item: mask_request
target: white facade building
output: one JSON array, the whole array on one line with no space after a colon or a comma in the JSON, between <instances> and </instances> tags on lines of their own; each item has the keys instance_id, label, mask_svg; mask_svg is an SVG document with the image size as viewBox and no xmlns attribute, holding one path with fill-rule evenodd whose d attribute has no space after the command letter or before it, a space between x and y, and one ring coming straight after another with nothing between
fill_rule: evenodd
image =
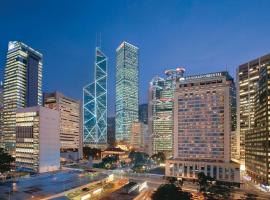
<instances>
[{"instance_id":1,"label":"white facade building","mask_svg":"<svg viewBox=\"0 0 270 200\"><path fill-rule=\"evenodd\" d=\"M32 171L40 173L58 170L60 167L60 156L59 117L59 112L45 107L38 106L36 107L31 107L18 109L16 115L16 165L17 169L22 170Z\"/></svg>"}]
</instances>

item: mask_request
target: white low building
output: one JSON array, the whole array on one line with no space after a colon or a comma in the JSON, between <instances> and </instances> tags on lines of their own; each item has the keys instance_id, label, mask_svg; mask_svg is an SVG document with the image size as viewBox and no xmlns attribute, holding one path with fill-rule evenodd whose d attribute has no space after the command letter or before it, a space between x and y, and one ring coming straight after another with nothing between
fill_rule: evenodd
<instances>
[{"instance_id":1,"label":"white low building","mask_svg":"<svg viewBox=\"0 0 270 200\"><path fill-rule=\"evenodd\" d=\"M213 178L218 181L225 182L236 183L240 183L240 167L238 163L230 162L224 163L226 162L219 162L221 163L215 162L189 161L185 161L178 159L173 159L169 160L166 160L166 164L165 171L166 176L173 176L181 178L188 180L194 180L198 178L198 173L200 172L204 172L204 174Z\"/></svg>"},{"instance_id":2,"label":"white low building","mask_svg":"<svg viewBox=\"0 0 270 200\"><path fill-rule=\"evenodd\" d=\"M59 126L59 112L45 107L38 106L36 107L31 107L18 109L16 115L16 166L18 170L23 170L32 171L40 173L57 170L60 168L60 149Z\"/></svg>"}]
</instances>

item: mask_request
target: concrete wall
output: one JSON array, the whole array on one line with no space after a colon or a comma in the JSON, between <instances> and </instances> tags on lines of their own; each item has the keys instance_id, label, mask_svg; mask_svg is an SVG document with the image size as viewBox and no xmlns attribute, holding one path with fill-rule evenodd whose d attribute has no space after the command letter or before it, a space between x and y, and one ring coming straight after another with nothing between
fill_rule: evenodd
<instances>
[{"instance_id":1,"label":"concrete wall","mask_svg":"<svg viewBox=\"0 0 270 200\"><path fill-rule=\"evenodd\" d=\"M60 167L60 139L59 134L60 130L59 123L59 112L48 108L40 107L39 117L40 123L39 122L40 140L39 162L39 172L44 172L58 170Z\"/></svg>"}]
</instances>

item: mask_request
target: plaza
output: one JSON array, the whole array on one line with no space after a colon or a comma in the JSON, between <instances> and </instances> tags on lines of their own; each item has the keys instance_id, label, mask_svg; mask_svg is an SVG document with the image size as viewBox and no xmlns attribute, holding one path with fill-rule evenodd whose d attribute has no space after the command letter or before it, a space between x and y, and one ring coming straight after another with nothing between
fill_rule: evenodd
<instances>
[{"instance_id":1,"label":"plaza","mask_svg":"<svg viewBox=\"0 0 270 200\"><path fill-rule=\"evenodd\" d=\"M64 171L60 171L53 173L46 173L28 177L24 178L19 178L15 181L11 181L3 183L0 183L0 200L11 199L9 200L43 199L62 192L88 184L95 181L105 179L107 175L99 173L92 173L75 170L66 170Z\"/></svg>"}]
</instances>

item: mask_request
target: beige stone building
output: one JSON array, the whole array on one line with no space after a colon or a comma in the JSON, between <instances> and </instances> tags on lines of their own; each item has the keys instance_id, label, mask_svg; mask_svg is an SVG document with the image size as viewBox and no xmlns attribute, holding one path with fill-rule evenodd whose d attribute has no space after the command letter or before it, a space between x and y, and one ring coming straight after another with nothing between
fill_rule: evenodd
<instances>
[{"instance_id":1,"label":"beige stone building","mask_svg":"<svg viewBox=\"0 0 270 200\"><path fill-rule=\"evenodd\" d=\"M231 131L235 125L235 109L233 109L235 104L235 91L233 79L227 72L219 72L186 77L178 81L174 95L174 128L173 158L166 161L166 175L192 179L196 178L198 172L202 171L219 181L239 183L240 179L239 165L231 161L230 146Z\"/></svg>"},{"instance_id":2,"label":"beige stone building","mask_svg":"<svg viewBox=\"0 0 270 200\"><path fill-rule=\"evenodd\" d=\"M61 157L66 157L72 159L78 159L82 154L82 144L81 121L81 106L80 101L73 99L62 94L58 92L52 93L44 93L44 107L45 107L59 111L60 119L60 139Z\"/></svg>"}]
</instances>

